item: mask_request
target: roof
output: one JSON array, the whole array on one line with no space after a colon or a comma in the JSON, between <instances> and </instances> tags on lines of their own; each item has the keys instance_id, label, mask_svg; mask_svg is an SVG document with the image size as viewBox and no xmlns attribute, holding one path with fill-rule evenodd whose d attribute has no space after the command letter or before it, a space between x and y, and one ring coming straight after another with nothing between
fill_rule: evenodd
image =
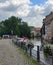
<instances>
[{"instance_id":1,"label":"roof","mask_svg":"<svg viewBox=\"0 0 53 65\"><path fill-rule=\"evenodd\" d=\"M40 31L41 29L42 28L38 27L34 29L37 31Z\"/></svg>"},{"instance_id":2,"label":"roof","mask_svg":"<svg viewBox=\"0 0 53 65\"><path fill-rule=\"evenodd\" d=\"M47 22L53 19L53 12L50 13L50 14L46 16L43 20L43 22Z\"/></svg>"}]
</instances>

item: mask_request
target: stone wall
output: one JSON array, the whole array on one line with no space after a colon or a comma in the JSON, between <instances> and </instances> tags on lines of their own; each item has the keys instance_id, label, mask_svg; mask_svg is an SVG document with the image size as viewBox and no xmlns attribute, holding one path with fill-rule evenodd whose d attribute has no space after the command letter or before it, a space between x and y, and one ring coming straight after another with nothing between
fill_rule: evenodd
<instances>
[{"instance_id":1,"label":"stone wall","mask_svg":"<svg viewBox=\"0 0 53 65\"><path fill-rule=\"evenodd\" d=\"M51 26L51 30L52 36L53 38L53 21L52 19Z\"/></svg>"}]
</instances>

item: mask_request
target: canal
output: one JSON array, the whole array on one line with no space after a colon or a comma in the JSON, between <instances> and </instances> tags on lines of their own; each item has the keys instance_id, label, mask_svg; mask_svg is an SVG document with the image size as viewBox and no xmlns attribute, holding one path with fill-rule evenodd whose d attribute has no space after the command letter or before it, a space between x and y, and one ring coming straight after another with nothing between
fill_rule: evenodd
<instances>
[{"instance_id":1,"label":"canal","mask_svg":"<svg viewBox=\"0 0 53 65\"><path fill-rule=\"evenodd\" d=\"M42 49L41 48L41 39L36 39L36 38L30 41L34 44L34 48L32 50L32 56L37 59L37 46L39 46L40 57L40 61L46 65L51 65L51 60L45 60L44 54Z\"/></svg>"},{"instance_id":2,"label":"canal","mask_svg":"<svg viewBox=\"0 0 53 65\"><path fill-rule=\"evenodd\" d=\"M32 49L37 50L37 46L39 46L41 49L41 39L36 39L36 38L30 41L34 44L34 48Z\"/></svg>"}]
</instances>

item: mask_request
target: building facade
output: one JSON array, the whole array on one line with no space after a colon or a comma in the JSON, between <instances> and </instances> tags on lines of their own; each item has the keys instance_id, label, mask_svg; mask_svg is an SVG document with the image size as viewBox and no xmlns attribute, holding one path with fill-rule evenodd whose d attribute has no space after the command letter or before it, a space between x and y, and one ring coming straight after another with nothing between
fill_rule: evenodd
<instances>
[{"instance_id":1,"label":"building facade","mask_svg":"<svg viewBox=\"0 0 53 65\"><path fill-rule=\"evenodd\" d=\"M40 29L42 28L36 27L35 29L35 27L31 29L31 35L35 37L38 36L42 35L40 33Z\"/></svg>"},{"instance_id":2,"label":"building facade","mask_svg":"<svg viewBox=\"0 0 53 65\"><path fill-rule=\"evenodd\" d=\"M43 34L44 40L48 40L46 41L51 42L51 40L53 37L53 12L50 13L50 14L45 17L45 19L43 19L43 24L45 25L45 29L43 30L45 30L45 34Z\"/></svg>"}]
</instances>

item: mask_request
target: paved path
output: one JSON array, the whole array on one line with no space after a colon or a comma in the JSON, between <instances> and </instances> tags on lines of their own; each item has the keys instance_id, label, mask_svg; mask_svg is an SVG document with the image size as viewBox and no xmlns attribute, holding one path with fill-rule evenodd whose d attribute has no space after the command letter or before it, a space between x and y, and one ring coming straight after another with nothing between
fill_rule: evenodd
<instances>
[{"instance_id":1,"label":"paved path","mask_svg":"<svg viewBox=\"0 0 53 65\"><path fill-rule=\"evenodd\" d=\"M6 39L7 40L4 39L2 40L0 40L0 65L28 65L26 62L26 61L23 55L19 53L17 48L15 47L11 41L12 40Z\"/></svg>"}]
</instances>

